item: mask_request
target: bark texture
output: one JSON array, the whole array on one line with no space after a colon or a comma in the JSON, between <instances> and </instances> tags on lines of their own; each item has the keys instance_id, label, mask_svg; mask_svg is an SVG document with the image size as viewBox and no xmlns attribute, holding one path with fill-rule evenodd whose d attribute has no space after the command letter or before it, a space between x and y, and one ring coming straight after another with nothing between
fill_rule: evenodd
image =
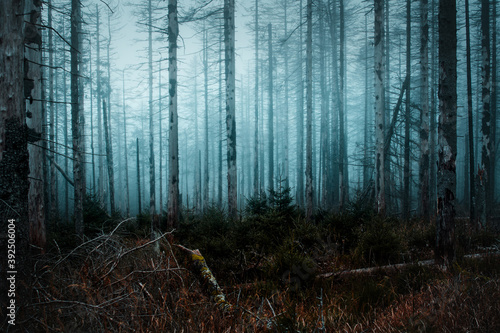
<instances>
[{"instance_id":1,"label":"bark texture","mask_svg":"<svg viewBox=\"0 0 500 333\"><path fill-rule=\"evenodd\" d=\"M456 27L456 0L439 0L439 90L438 94L439 100L438 151L437 200L437 237L435 253L436 262L447 267L452 263L455 257L455 209L454 205L456 194L456 170L457 136L456 132L457 118L457 95L456 91L457 67L456 50L457 46Z\"/></svg>"}]
</instances>

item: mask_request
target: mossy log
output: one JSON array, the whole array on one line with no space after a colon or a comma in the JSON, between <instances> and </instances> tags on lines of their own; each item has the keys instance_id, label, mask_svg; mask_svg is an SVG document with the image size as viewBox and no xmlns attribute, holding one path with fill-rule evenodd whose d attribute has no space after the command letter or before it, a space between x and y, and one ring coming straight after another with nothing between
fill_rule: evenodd
<instances>
[{"instance_id":1,"label":"mossy log","mask_svg":"<svg viewBox=\"0 0 500 333\"><path fill-rule=\"evenodd\" d=\"M216 304L218 308L224 311L231 311L233 307L227 300L221 287L219 286L215 277L208 266L204 258L201 254L199 250L192 250L185 247L181 245L174 245L178 248L185 254L188 259L191 271L195 274L200 281L202 285Z\"/></svg>"}]
</instances>

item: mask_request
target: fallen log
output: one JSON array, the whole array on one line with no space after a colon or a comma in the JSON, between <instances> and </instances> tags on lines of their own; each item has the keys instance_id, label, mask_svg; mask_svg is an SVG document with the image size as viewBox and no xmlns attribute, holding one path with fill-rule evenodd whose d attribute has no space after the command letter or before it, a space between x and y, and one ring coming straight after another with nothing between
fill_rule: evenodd
<instances>
[{"instance_id":1,"label":"fallen log","mask_svg":"<svg viewBox=\"0 0 500 333\"><path fill-rule=\"evenodd\" d=\"M431 266L435 265L435 259L420 261L413 263L404 263L381 266L348 270L341 271L337 272L331 272L317 275L316 278L342 278L354 275L363 274L370 274L382 272L391 272L403 269L409 267L413 265L424 266ZM470 259L474 259L483 258L491 256L500 256L500 252L487 252L483 253L464 255L463 258Z\"/></svg>"},{"instance_id":2,"label":"fallen log","mask_svg":"<svg viewBox=\"0 0 500 333\"><path fill-rule=\"evenodd\" d=\"M231 311L234 307L226 300L225 295L222 289L218 284L216 279L209 267L208 267L204 258L201 254L199 250L192 250L185 247L181 245L174 245L178 248L187 256L189 263L191 271L195 274L202 284L202 286L206 289L210 296L216 304L218 308L224 311Z\"/></svg>"}]
</instances>

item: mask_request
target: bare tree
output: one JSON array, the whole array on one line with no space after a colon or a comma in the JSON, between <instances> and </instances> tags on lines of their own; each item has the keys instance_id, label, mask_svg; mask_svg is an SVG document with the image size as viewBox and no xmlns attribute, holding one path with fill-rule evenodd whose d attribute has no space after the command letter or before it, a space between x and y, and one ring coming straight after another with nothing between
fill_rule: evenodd
<instances>
[{"instance_id":1,"label":"bare tree","mask_svg":"<svg viewBox=\"0 0 500 333\"><path fill-rule=\"evenodd\" d=\"M440 66L439 89L439 108L440 112L438 134L439 147L438 156L438 187L437 194L438 198L437 211L437 239L435 253L436 262L447 267L452 263L455 257L455 209L454 205L456 189L456 173L457 135L456 131L457 117L457 94L456 90L457 68L456 50L457 46L456 25L456 0L439 0L439 62Z\"/></svg>"},{"instance_id":2,"label":"bare tree","mask_svg":"<svg viewBox=\"0 0 500 333\"><path fill-rule=\"evenodd\" d=\"M167 219L168 227L177 227L179 219L179 180L178 125L177 100L177 38L179 34L177 12L177 0L169 0L168 5L168 20L169 24L168 29L169 53L169 95L170 99L169 104L169 170L168 207L168 214Z\"/></svg>"},{"instance_id":3,"label":"bare tree","mask_svg":"<svg viewBox=\"0 0 500 333\"><path fill-rule=\"evenodd\" d=\"M307 24L306 41L306 218L310 220L312 218L313 210L313 187L312 156L312 0L307 0L306 20Z\"/></svg>"},{"instance_id":4,"label":"bare tree","mask_svg":"<svg viewBox=\"0 0 500 333\"><path fill-rule=\"evenodd\" d=\"M420 60L420 102L421 106L420 117L420 158L419 177L420 189L419 212L426 221L429 217L429 139L429 105L428 90L429 86L428 81L428 32L429 28L428 21L428 0L420 0L420 27L421 31Z\"/></svg>"},{"instance_id":5,"label":"bare tree","mask_svg":"<svg viewBox=\"0 0 500 333\"><path fill-rule=\"evenodd\" d=\"M386 208L385 191L385 172L384 168L385 164L384 135L385 127L385 116L384 112L385 104L384 97L385 99L384 76L385 67L384 58L384 26L383 22L384 14L384 0L374 0L374 4L375 24L374 28L375 32L374 45L375 67L375 114L376 156L375 162L376 180L376 192L377 210L380 215L385 215Z\"/></svg>"},{"instance_id":6,"label":"bare tree","mask_svg":"<svg viewBox=\"0 0 500 333\"><path fill-rule=\"evenodd\" d=\"M227 140L228 188L228 214L231 219L237 219L237 181L236 136L235 107L235 44L234 13L235 9L234 4L234 0L224 0L224 33L225 55L225 71L226 93L226 118Z\"/></svg>"},{"instance_id":7,"label":"bare tree","mask_svg":"<svg viewBox=\"0 0 500 333\"><path fill-rule=\"evenodd\" d=\"M72 0L71 15L71 103L72 125L73 151L73 168L74 190L74 209L75 229L78 236L82 237L84 232L83 209L83 205L85 198L85 177L84 144L83 135L84 131L83 98L83 85L81 81L80 70L82 46L80 37L82 20L81 11L81 2L78 0Z\"/></svg>"}]
</instances>

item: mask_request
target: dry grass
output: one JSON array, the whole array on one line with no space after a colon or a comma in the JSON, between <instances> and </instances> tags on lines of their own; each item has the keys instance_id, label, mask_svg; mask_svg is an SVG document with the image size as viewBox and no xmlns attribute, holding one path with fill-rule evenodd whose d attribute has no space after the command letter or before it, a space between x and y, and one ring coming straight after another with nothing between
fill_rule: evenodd
<instances>
[{"instance_id":1,"label":"dry grass","mask_svg":"<svg viewBox=\"0 0 500 333\"><path fill-rule=\"evenodd\" d=\"M163 236L156 242L140 239L132 239L117 235L116 229L83 244L70 252L47 255L37 260L33 288L33 302L26 312L31 315L18 325L29 332L254 332L258 331L303 332L500 332L500 260L497 256L464 261L452 272L444 273L435 268L413 267L386 275L382 273L344 278L322 279L299 286L281 281L254 280L238 281L222 272L213 272L224 279L228 302L235 304L235 312L227 313L219 310L204 293L198 281L188 270L184 258L172 249ZM332 252L330 261L335 262L338 257Z\"/></svg>"}]
</instances>

